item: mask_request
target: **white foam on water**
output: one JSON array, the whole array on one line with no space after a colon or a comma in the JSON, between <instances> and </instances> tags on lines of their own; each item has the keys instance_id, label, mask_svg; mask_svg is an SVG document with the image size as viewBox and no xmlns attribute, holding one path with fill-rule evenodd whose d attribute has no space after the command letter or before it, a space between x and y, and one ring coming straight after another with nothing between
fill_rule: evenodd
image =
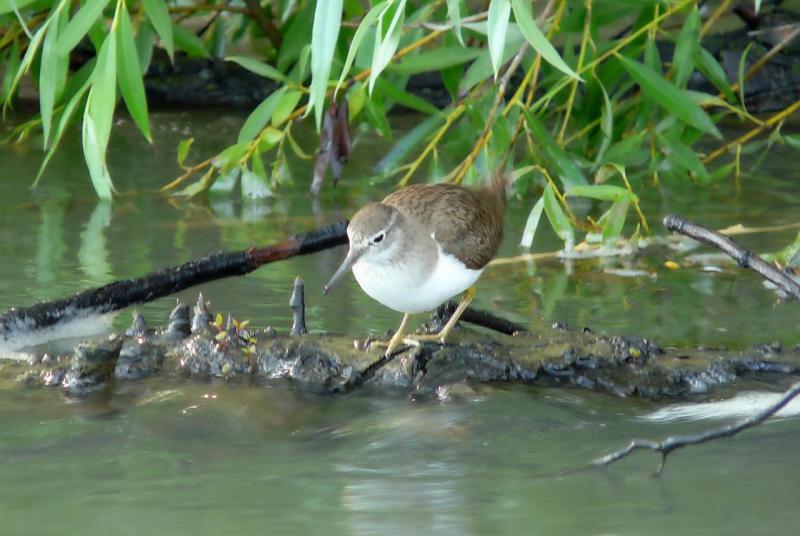
<instances>
[{"instance_id":1,"label":"white foam on water","mask_svg":"<svg viewBox=\"0 0 800 536\"><path fill-rule=\"evenodd\" d=\"M685 420L716 420L746 418L761 412L778 401L784 393L758 392L741 392L730 399L700 403L684 403L671 405L640 417L644 420L658 422L665 422ZM800 395L774 415L778 417L790 417L800 415Z\"/></svg>"},{"instance_id":2,"label":"white foam on water","mask_svg":"<svg viewBox=\"0 0 800 536\"><path fill-rule=\"evenodd\" d=\"M28 359L31 353L27 350L57 341L66 340L74 341L76 339L105 335L111 332L111 324L114 316L113 312L104 314L88 314L55 324L46 328L32 330L24 328L9 333L7 340L0 340L0 359L23 360Z\"/></svg>"}]
</instances>

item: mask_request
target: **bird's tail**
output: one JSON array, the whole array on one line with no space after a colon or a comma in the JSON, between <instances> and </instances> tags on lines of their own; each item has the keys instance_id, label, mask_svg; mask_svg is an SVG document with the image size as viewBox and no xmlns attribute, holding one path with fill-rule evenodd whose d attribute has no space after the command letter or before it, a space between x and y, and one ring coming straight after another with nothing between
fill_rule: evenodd
<instances>
[{"instance_id":1,"label":"bird's tail","mask_svg":"<svg viewBox=\"0 0 800 536\"><path fill-rule=\"evenodd\" d=\"M491 194L494 198L498 199L504 208L506 204L507 197L511 186L513 182L513 177L512 173L500 170L497 170L492 174L490 182L486 187L487 192Z\"/></svg>"}]
</instances>

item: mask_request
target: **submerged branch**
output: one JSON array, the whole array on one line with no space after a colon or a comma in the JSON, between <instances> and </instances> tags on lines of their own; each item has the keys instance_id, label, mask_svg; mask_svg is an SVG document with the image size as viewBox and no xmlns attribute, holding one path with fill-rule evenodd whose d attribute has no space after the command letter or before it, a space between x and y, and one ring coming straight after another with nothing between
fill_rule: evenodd
<instances>
[{"instance_id":1,"label":"submerged branch","mask_svg":"<svg viewBox=\"0 0 800 536\"><path fill-rule=\"evenodd\" d=\"M737 423L731 424L692 435L678 436L671 436L661 441L643 440L638 439L634 440L627 446L595 460L591 463L590 467L605 467L626 457L637 450L647 449L661 453L662 457L660 465L656 471L657 476L662 472L668 455L673 451L686 446L699 444L718 439L732 437L740 432L760 424L779 411L800 394L800 383L796 383L775 403L758 413Z\"/></svg>"}]
</instances>

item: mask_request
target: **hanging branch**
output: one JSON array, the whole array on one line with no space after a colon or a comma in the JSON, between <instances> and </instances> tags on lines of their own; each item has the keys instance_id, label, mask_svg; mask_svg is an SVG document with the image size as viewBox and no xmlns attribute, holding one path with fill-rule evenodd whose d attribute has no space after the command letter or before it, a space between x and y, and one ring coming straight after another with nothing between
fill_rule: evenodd
<instances>
[{"instance_id":1,"label":"hanging branch","mask_svg":"<svg viewBox=\"0 0 800 536\"><path fill-rule=\"evenodd\" d=\"M800 383L796 383L775 403L762 411L742 421L696 434L683 436L671 436L661 441L641 440L634 440L626 447L610 453L593 461L589 467L605 467L626 457L637 450L646 449L658 452L662 455L661 462L655 473L657 475L662 472L668 455L673 451L686 446L699 444L717 439L731 437L742 431L760 424L784 407L800 393Z\"/></svg>"},{"instance_id":2,"label":"hanging branch","mask_svg":"<svg viewBox=\"0 0 800 536\"><path fill-rule=\"evenodd\" d=\"M167 268L139 278L117 281L99 288L87 290L63 299L39 303L23 308L13 308L0 316L0 341L13 347L15 339L29 333L88 316L106 314L136 304L145 303L212 280L249 273L266 264L300 255L312 253L347 243L346 229L348 222L344 220L337 223L296 236L270 246L255 248L232 252L217 252L175 267Z\"/></svg>"},{"instance_id":3,"label":"hanging branch","mask_svg":"<svg viewBox=\"0 0 800 536\"><path fill-rule=\"evenodd\" d=\"M800 300L800 285L791 277L757 255L743 248L731 239L717 232L695 224L679 216L669 215L664 218L663 223L668 230L678 233L718 249L735 260L740 267L752 270L774 284L788 295Z\"/></svg>"}]
</instances>

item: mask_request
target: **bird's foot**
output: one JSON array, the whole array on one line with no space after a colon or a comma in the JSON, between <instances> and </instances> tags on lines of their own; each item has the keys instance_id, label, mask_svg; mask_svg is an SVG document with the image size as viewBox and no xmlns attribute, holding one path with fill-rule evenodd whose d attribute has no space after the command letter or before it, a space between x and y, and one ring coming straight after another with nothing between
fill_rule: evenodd
<instances>
[{"instance_id":1,"label":"bird's foot","mask_svg":"<svg viewBox=\"0 0 800 536\"><path fill-rule=\"evenodd\" d=\"M446 340L447 333L440 332L433 334L417 334L406 336L403 341L404 343L409 344L413 344L417 346L424 342L431 342L440 344L444 344Z\"/></svg>"},{"instance_id":2,"label":"bird's foot","mask_svg":"<svg viewBox=\"0 0 800 536\"><path fill-rule=\"evenodd\" d=\"M369 342L368 349L372 349L374 347L381 348L385 348L384 356L388 358L397 348L401 344L405 344L414 347L419 347L420 343L407 337L400 336L396 338L394 337L388 341L373 340Z\"/></svg>"}]
</instances>

